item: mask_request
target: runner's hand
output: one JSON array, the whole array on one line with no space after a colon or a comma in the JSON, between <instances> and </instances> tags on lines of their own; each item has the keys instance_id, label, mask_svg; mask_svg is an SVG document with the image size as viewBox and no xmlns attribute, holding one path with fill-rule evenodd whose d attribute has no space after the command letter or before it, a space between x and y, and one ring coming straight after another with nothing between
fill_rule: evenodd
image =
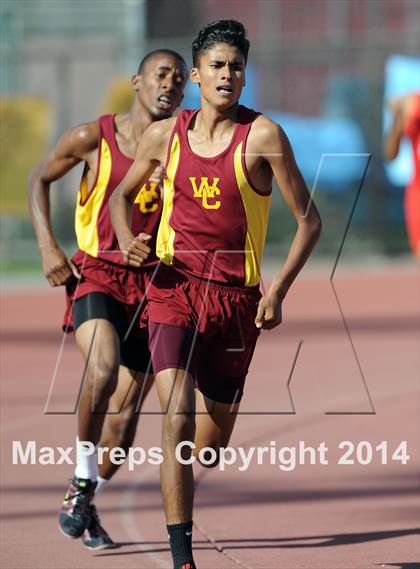
<instances>
[{"instance_id":1,"label":"runner's hand","mask_svg":"<svg viewBox=\"0 0 420 569\"><path fill-rule=\"evenodd\" d=\"M166 177L166 171L163 165L161 163L160 165L156 167L156 168L149 179L149 182L156 183L157 185L157 189L160 193L162 198L163 196L163 182Z\"/></svg>"},{"instance_id":2,"label":"runner's hand","mask_svg":"<svg viewBox=\"0 0 420 569\"><path fill-rule=\"evenodd\" d=\"M262 329L270 330L274 328L282 322L282 305L283 297L275 292L269 292L260 299L257 314L255 321L256 327Z\"/></svg>"},{"instance_id":3,"label":"runner's hand","mask_svg":"<svg viewBox=\"0 0 420 569\"><path fill-rule=\"evenodd\" d=\"M151 175L149 179L149 181L157 184L160 185L166 177L166 172L164 167L161 163L159 166L157 166Z\"/></svg>"},{"instance_id":4,"label":"runner's hand","mask_svg":"<svg viewBox=\"0 0 420 569\"><path fill-rule=\"evenodd\" d=\"M66 256L62 250L58 248L52 248L42 252L43 271L46 278L52 287L61 286L66 284L73 278L79 279L80 275L77 269L72 262L68 260Z\"/></svg>"},{"instance_id":5,"label":"runner's hand","mask_svg":"<svg viewBox=\"0 0 420 569\"><path fill-rule=\"evenodd\" d=\"M144 262L149 256L151 252L151 248L147 244L152 238L149 234L141 233L130 241L122 249L124 260L128 265L136 267L141 267Z\"/></svg>"}]
</instances>

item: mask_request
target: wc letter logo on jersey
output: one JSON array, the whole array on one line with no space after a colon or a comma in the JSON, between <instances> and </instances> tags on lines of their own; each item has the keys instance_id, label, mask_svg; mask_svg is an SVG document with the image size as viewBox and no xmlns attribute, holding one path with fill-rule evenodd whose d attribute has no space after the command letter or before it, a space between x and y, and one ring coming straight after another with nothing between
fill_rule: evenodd
<instances>
[{"instance_id":1,"label":"wc letter logo on jersey","mask_svg":"<svg viewBox=\"0 0 420 569\"><path fill-rule=\"evenodd\" d=\"M202 201L202 206L206 209L218 209L222 203L218 200L214 201L216 202L209 203L208 199L214 199L216 195L220 195L220 189L216 186L221 178L213 178L213 183L209 186L208 177L201 177L201 182L199 187L197 189L196 177L189 177L190 181L192 185L194 198L200 198Z\"/></svg>"},{"instance_id":2,"label":"wc letter logo on jersey","mask_svg":"<svg viewBox=\"0 0 420 569\"><path fill-rule=\"evenodd\" d=\"M137 195L134 203L138 203L141 212L145 214L152 213L156 212L159 206L157 202L159 198L159 192L157 189L157 183L153 182L146 182L142 187Z\"/></svg>"}]
</instances>

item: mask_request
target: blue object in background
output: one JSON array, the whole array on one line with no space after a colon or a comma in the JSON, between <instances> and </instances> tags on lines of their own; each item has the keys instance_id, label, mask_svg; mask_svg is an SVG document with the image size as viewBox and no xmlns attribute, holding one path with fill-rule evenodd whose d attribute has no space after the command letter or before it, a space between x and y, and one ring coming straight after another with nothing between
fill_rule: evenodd
<instances>
[{"instance_id":1,"label":"blue object in background","mask_svg":"<svg viewBox=\"0 0 420 569\"><path fill-rule=\"evenodd\" d=\"M269 111L267 115L284 129L290 140L300 169L309 186L316 184L316 188L333 192L345 191L351 185L360 182L366 168L368 158L366 145L360 128L353 120L345 118L324 118L306 117Z\"/></svg>"},{"instance_id":2,"label":"blue object in background","mask_svg":"<svg viewBox=\"0 0 420 569\"><path fill-rule=\"evenodd\" d=\"M185 88L184 93L184 97L182 103L182 108L187 109L195 109L200 106L200 102L199 85L194 84L190 81L188 81Z\"/></svg>"},{"instance_id":3,"label":"blue object in background","mask_svg":"<svg viewBox=\"0 0 420 569\"><path fill-rule=\"evenodd\" d=\"M327 77L326 92L323 115L327 117L341 117L352 118L359 121L366 112L366 106L369 99L369 89L367 77L353 74L343 74L335 73Z\"/></svg>"},{"instance_id":4,"label":"blue object in background","mask_svg":"<svg viewBox=\"0 0 420 569\"><path fill-rule=\"evenodd\" d=\"M420 58L397 55L389 57L385 67L384 108L383 119L384 133L388 131L391 126L392 115L390 111L387 107L387 100L404 95L408 93L420 90ZM403 186L407 185L413 174L413 163L411 146L409 140L403 139L401 142L400 151L398 157L391 162L387 163L385 167L387 175L391 183L396 186Z\"/></svg>"},{"instance_id":5,"label":"blue object in background","mask_svg":"<svg viewBox=\"0 0 420 569\"><path fill-rule=\"evenodd\" d=\"M361 130L358 124L350 118L345 116L336 116L346 114L347 109L325 118L309 117L263 110L263 113L282 126L290 139L296 156L297 161L305 179L310 187L315 183L318 189L334 192L346 191L353 184L360 182L366 167L367 159L367 151L365 141ZM260 89L258 77L258 72L254 66L248 66L246 73L246 85L242 93L240 103L246 106L260 111L258 94ZM188 82L185 91L182 108L198 108L200 104L199 86ZM341 78L340 88L343 84L348 91L348 78ZM345 98L336 92L335 105L340 98Z\"/></svg>"}]
</instances>

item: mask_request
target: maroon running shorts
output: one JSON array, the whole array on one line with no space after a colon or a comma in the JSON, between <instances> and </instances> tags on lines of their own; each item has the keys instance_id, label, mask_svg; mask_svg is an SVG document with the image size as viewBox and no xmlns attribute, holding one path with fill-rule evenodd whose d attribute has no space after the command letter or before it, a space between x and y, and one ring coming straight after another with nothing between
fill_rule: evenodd
<instances>
[{"instance_id":1,"label":"maroon running shorts","mask_svg":"<svg viewBox=\"0 0 420 569\"><path fill-rule=\"evenodd\" d=\"M188 275L162 264L150 283L147 291L149 322L149 346L155 373L170 368L185 369L192 375L196 387L207 397L215 401L226 403L239 402L242 398L245 380L255 347L259 332L255 325L255 319L261 294L258 287L242 287L219 284Z\"/></svg>"},{"instance_id":2,"label":"maroon running shorts","mask_svg":"<svg viewBox=\"0 0 420 569\"><path fill-rule=\"evenodd\" d=\"M66 309L62 328L66 332L73 332L73 306L75 301L91 293L102 293L114 299L123 305L129 324L134 319L132 325L133 329L146 326L147 322L143 314L146 304L145 292L155 267L144 269L138 269L111 263L91 256L79 250L72 258L72 262L77 268L82 277L78 282L75 278L66 288Z\"/></svg>"}]
</instances>

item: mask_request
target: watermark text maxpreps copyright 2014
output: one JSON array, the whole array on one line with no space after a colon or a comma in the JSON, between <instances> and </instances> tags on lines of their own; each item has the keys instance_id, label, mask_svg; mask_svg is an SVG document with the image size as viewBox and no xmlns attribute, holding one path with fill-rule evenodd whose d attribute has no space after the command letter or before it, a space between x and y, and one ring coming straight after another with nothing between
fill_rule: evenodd
<instances>
[{"instance_id":1,"label":"watermark text maxpreps copyright 2014","mask_svg":"<svg viewBox=\"0 0 420 569\"><path fill-rule=\"evenodd\" d=\"M252 464L275 466L286 472L294 471L298 466L313 465L327 466L330 462L330 451L325 442L321 442L317 447L308 445L302 440L295 446L281 446L275 441L270 441L267 446L249 447L221 447L218 452L210 447L204 447L198 451L192 441L182 441L176 446L175 457L182 464L192 464L197 460L205 466L215 466L223 472L228 467L235 467L241 472L247 471ZM98 464L103 464L105 455L117 466L126 462L130 471L145 463L158 466L164 462L164 453L162 448L155 446L146 449L142 447L130 447L127 451L120 447L96 447L90 442L85 441L77 451L75 447L61 447L39 446L37 441L12 441L12 464L17 465L53 465L66 464L73 465L78 458L77 452L83 453L87 456L97 453ZM405 465L410 459L407 440L391 447L386 440L373 445L370 441L341 441L334 450L334 462L339 465L347 466L357 464L366 466L374 462L384 464L395 462Z\"/></svg>"}]
</instances>

